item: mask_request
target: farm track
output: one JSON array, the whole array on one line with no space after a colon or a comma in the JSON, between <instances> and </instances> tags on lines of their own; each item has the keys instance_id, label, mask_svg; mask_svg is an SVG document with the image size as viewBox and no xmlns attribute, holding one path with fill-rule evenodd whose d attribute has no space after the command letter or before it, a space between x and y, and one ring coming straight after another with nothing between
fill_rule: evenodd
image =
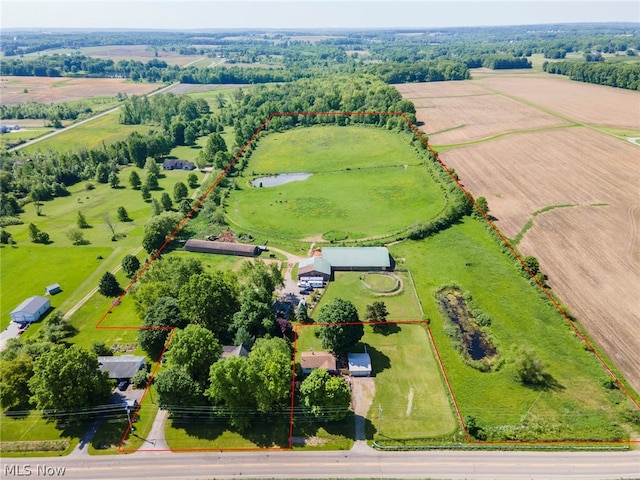
<instances>
[{"instance_id":1,"label":"farm track","mask_svg":"<svg viewBox=\"0 0 640 480\"><path fill-rule=\"evenodd\" d=\"M635 92L582 83L534 72L489 72L481 68L471 81L400 85L398 89L406 99L420 99L416 115L432 144L445 146L440 158L460 175L461 181L473 195L486 197L497 226L507 237L514 238L522 231L518 246L523 255L531 254L537 257L553 291L568 305L584 329L606 353L636 391L640 392L640 308L637 299L640 283L640 254L637 241L638 188L640 184L640 151L637 144L607 131L640 131L640 96ZM545 210L524 233L523 228L536 212L548 205L573 204L574 208Z\"/></svg>"}]
</instances>

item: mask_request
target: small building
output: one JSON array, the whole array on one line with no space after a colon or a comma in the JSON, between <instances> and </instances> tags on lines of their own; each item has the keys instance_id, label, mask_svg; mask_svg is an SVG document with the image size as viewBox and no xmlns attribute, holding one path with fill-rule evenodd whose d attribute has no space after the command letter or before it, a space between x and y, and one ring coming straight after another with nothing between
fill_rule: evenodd
<instances>
[{"instance_id":1,"label":"small building","mask_svg":"<svg viewBox=\"0 0 640 480\"><path fill-rule=\"evenodd\" d=\"M54 295L61 292L62 291L60 285L57 283L55 283L45 287L45 293L50 295Z\"/></svg>"},{"instance_id":2,"label":"small building","mask_svg":"<svg viewBox=\"0 0 640 480\"><path fill-rule=\"evenodd\" d=\"M372 371L372 367L370 355L367 353L348 353L348 366L350 375L356 377L367 377L371 376Z\"/></svg>"},{"instance_id":3,"label":"small building","mask_svg":"<svg viewBox=\"0 0 640 480\"><path fill-rule=\"evenodd\" d=\"M38 321L51 307L49 299L42 296L33 296L26 299L12 311L10 313L12 321L19 323L30 323Z\"/></svg>"},{"instance_id":4,"label":"small building","mask_svg":"<svg viewBox=\"0 0 640 480\"><path fill-rule=\"evenodd\" d=\"M248 357L248 350L243 346L245 345L241 344L237 346L230 345L232 346L223 346L222 349L221 359L224 359L232 357Z\"/></svg>"},{"instance_id":5,"label":"small building","mask_svg":"<svg viewBox=\"0 0 640 480\"><path fill-rule=\"evenodd\" d=\"M307 281L318 279L325 282L330 280L332 271L331 264L321 257L314 256L309 258L304 259L299 262L298 271L298 279L301 281Z\"/></svg>"},{"instance_id":6,"label":"small building","mask_svg":"<svg viewBox=\"0 0 640 480\"><path fill-rule=\"evenodd\" d=\"M145 357L141 356L127 355L120 355L118 356L99 356L98 359L100 370L108 372L109 378L119 381L127 380L128 381L140 370L146 367L146 362Z\"/></svg>"},{"instance_id":7,"label":"small building","mask_svg":"<svg viewBox=\"0 0 640 480\"><path fill-rule=\"evenodd\" d=\"M310 352L301 352L301 365L302 373L306 375L310 374L314 370L319 368L327 371L330 373L337 373L337 364L336 357L329 352L316 352L312 351Z\"/></svg>"},{"instance_id":8,"label":"small building","mask_svg":"<svg viewBox=\"0 0 640 480\"><path fill-rule=\"evenodd\" d=\"M168 170L176 170L174 169L183 170L193 170L196 168L195 164L187 160L181 159L165 159L163 162L163 169Z\"/></svg>"},{"instance_id":9,"label":"small building","mask_svg":"<svg viewBox=\"0 0 640 480\"><path fill-rule=\"evenodd\" d=\"M224 242L190 239L185 244L185 251L204 253L245 256L259 256L264 249L259 246L229 242Z\"/></svg>"}]
</instances>

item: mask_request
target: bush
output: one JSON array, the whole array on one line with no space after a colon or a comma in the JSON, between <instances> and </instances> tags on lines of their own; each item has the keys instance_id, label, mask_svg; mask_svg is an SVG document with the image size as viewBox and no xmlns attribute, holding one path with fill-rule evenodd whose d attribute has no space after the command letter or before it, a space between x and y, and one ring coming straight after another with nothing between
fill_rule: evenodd
<instances>
[{"instance_id":1,"label":"bush","mask_svg":"<svg viewBox=\"0 0 640 480\"><path fill-rule=\"evenodd\" d=\"M149 380L150 375L145 369L141 369L131 378L131 382L135 389L141 389L145 388Z\"/></svg>"}]
</instances>

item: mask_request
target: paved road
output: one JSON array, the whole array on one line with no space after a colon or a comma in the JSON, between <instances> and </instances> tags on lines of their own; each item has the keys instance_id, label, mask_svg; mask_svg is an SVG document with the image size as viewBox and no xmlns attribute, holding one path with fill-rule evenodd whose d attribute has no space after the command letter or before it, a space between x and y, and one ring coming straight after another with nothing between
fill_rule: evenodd
<instances>
[{"instance_id":1,"label":"paved road","mask_svg":"<svg viewBox=\"0 0 640 480\"><path fill-rule=\"evenodd\" d=\"M65 467L64 480L173 479L197 480L231 478L385 478L508 479L512 480L529 479L552 480L587 479L627 479L640 477L640 451L622 452L572 452L552 453L530 452L459 452L441 451L419 452L378 452L372 450L368 453L354 452L297 452L189 453L179 454L150 452L127 455L76 458L62 457L50 458L2 459L2 479L23 478L16 473L18 466L23 473L27 464L35 478L38 465L51 469Z\"/></svg>"}]
</instances>

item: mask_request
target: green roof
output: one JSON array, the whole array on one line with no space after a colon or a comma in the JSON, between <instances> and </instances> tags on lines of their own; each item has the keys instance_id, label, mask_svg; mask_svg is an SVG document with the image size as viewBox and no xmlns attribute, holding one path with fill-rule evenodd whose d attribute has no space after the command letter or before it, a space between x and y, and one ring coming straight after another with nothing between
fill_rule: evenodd
<instances>
[{"instance_id":1,"label":"green roof","mask_svg":"<svg viewBox=\"0 0 640 480\"><path fill-rule=\"evenodd\" d=\"M322 258L328 262L332 268L388 268L391 266L389 253L387 247L322 247Z\"/></svg>"}]
</instances>

